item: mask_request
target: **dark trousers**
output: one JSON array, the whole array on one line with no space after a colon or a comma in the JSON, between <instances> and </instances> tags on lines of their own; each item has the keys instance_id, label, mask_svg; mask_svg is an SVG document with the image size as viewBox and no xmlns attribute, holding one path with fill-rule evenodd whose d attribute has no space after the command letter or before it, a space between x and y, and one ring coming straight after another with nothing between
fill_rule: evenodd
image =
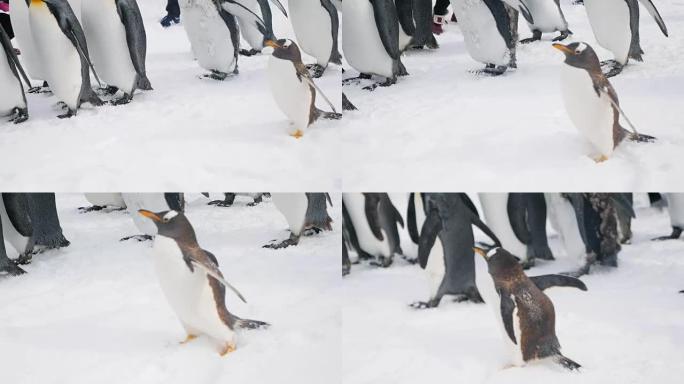
<instances>
[{"instance_id":1,"label":"dark trousers","mask_svg":"<svg viewBox=\"0 0 684 384\"><path fill-rule=\"evenodd\" d=\"M178 0L168 0L167 3L166 10L169 16L175 17L179 17L180 15L180 10L178 2Z\"/></svg>"},{"instance_id":2,"label":"dark trousers","mask_svg":"<svg viewBox=\"0 0 684 384\"><path fill-rule=\"evenodd\" d=\"M15 38L14 37L14 34L10 20L10 18L9 14L1 13L0 14L0 24L11 39Z\"/></svg>"},{"instance_id":3,"label":"dark trousers","mask_svg":"<svg viewBox=\"0 0 684 384\"><path fill-rule=\"evenodd\" d=\"M445 16L448 12L448 7L450 4L450 0L437 0L436 2L433 10L435 15Z\"/></svg>"}]
</instances>

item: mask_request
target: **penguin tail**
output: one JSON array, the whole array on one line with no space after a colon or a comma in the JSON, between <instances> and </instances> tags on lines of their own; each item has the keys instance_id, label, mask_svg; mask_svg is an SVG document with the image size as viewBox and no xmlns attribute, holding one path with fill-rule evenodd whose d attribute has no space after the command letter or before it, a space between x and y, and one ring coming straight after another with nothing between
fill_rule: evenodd
<instances>
[{"instance_id":1,"label":"penguin tail","mask_svg":"<svg viewBox=\"0 0 684 384\"><path fill-rule=\"evenodd\" d=\"M317 109L316 112L316 118L321 118L329 120L338 120L342 119L342 115L341 113L333 112L328 112Z\"/></svg>"},{"instance_id":2,"label":"penguin tail","mask_svg":"<svg viewBox=\"0 0 684 384\"><path fill-rule=\"evenodd\" d=\"M146 75L145 75L140 76L139 74L138 78L136 88L143 90L153 90L153 89L149 80Z\"/></svg>"},{"instance_id":3,"label":"penguin tail","mask_svg":"<svg viewBox=\"0 0 684 384\"><path fill-rule=\"evenodd\" d=\"M581 369L581 365L574 361L560 354L559 354L554 357L554 361L559 364L565 368L569 370L579 370L580 367Z\"/></svg>"},{"instance_id":4,"label":"penguin tail","mask_svg":"<svg viewBox=\"0 0 684 384\"><path fill-rule=\"evenodd\" d=\"M256 320L236 318L235 325L236 327L244 329L265 329L271 326L270 325L270 324L266 322Z\"/></svg>"},{"instance_id":5,"label":"penguin tail","mask_svg":"<svg viewBox=\"0 0 684 384\"><path fill-rule=\"evenodd\" d=\"M341 54L337 51L334 51L331 55L329 62L339 65L342 65L342 58Z\"/></svg>"},{"instance_id":6,"label":"penguin tail","mask_svg":"<svg viewBox=\"0 0 684 384\"><path fill-rule=\"evenodd\" d=\"M656 141L656 137L644 134L631 132L630 131L626 131L627 136L631 141L645 143L650 143Z\"/></svg>"}]
</instances>

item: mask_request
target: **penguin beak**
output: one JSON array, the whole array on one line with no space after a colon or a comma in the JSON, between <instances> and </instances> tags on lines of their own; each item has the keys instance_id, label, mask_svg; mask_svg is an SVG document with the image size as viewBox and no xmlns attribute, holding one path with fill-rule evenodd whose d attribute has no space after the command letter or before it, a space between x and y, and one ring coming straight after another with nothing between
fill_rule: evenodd
<instances>
[{"instance_id":1,"label":"penguin beak","mask_svg":"<svg viewBox=\"0 0 684 384\"><path fill-rule=\"evenodd\" d=\"M264 44L275 49L281 48L281 47L278 43L274 41L269 39L270 40L266 40Z\"/></svg>"},{"instance_id":2,"label":"penguin beak","mask_svg":"<svg viewBox=\"0 0 684 384\"><path fill-rule=\"evenodd\" d=\"M486 252L482 249L478 247L473 247L473 251L481 256L486 260L488 260Z\"/></svg>"},{"instance_id":3,"label":"penguin beak","mask_svg":"<svg viewBox=\"0 0 684 384\"><path fill-rule=\"evenodd\" d=\"M557 43L552 44L552 45L555 49L559 50L564 53L568 55L573 55L574 53L574 51L565 45Z\"/></svg>"},{"instance_id":4,"label":"penguin beak","mask_svg":"<svg viewBox=\"0 0 684 384\"><path fill-rule=\"evenodd\" d=\"M141 215L151 219L152 220L157 222L161 222L161 218L154 213L150 211L142 209L138 210L138 212Z\"/></svg>"}]
</instances>

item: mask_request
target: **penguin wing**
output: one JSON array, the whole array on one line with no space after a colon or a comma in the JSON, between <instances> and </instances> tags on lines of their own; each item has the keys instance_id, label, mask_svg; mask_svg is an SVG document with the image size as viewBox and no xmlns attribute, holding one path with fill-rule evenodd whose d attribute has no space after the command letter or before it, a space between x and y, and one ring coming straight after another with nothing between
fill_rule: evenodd
<instances>
[{"instance_id":1,"label":"penguin wing","mask_svg":"<svg viewBox=\"0 0 684 384\"><path fill-rule=\"evenodd\" d=\"M217 0L217 3L220 3L220 7L217 7L220 12L222 7L222 9L237 17L246 22L254 25L262 34L266 35L268 31L265 24L263 20L251 10L242 4L235 0Z\"/></svg>"},{"instance_id":2,"label":"penguin wing","mask_svg":"<svg viewBox=\"0 0 684 384\"><path fill-rule=\"evenodd\" d=\"M528 278L542 291L552 287L574 287L584 291L588 291L586 285L580 280L574 277L569 276L565 275L549 274L550 275L533 276Z\"/></svg>"},{"instance_id":3,"label":"penguin wing","mask_svg":"<svg viewBox=\"0 0 684 384\"><path fill-rule=\"evenodd\" d=\"M409 198L407 210L407 222L408 230L411 240L415 243L419 243L420 234L418 233L414 197L415 199L415 193L410 193Z\"/></svg>"},{"instance_id":4,"label":"penguin wing","mask_svg":"<svg viewBox=\"0 0 684 384\"><path fill-rule=\"evenodd\" d=\"M21 77L26 83L29 88L32 86L15 52L10 39L3 27L0 24L0 43L1 43L10 67L13 73L19 80L21 74ZM24 101L26 102L25 94L24 96ZM23 85L22 87L22 93L23 91Z\"/></svg>"},{"instance_id":5,"label":"penguin wing","mask_svg":"<svg viewBox=\"0 0 684 384\"><path fill-rule=\"evenodd\" d=\"M373 7L375 20L382 43L389 56L395 60L399 60L400 55L399 44L399 26L397 12L396 8L392 0L370 0Z\"/></svg>"},{"instance_id":6,"label":"penguin wing","mask_svg":"<svg viewBox=\"0 0 684 384\"><path fill-rule=\"evenodd\" d=\"M341 64L341 57L339 53L338 47L339 21L339 16L336 8L334 4L329 0L321 0L321 6L329 13L331 22L331 32L332 36L333 46L331 50L331 56L328 60L337 64Z\"/></svg>"},{"instance_id":7,"label":"penguin wing","mask_svg":"<svg viewBox=\"0 0 684 384\"><path fill-rule=\"evenodd\" d=\"M458 195L462 198L461 199L465 205L474 215L474 216L479 217L479 213L476 207L473 202L466 193L461 193Z\"/></svg>"},{"instance_id":8,"label":"penguin wing","mask_svg":"<svg viewBox=\"0 0 684 384\"><path fill-rule=\"evenodd\" d=\"M664 35L669 37L667 28L661 16L655 6L651 0L639 0L641 3L653 17Z\"/></svg>"},{"instance_id":9,"label":"penguin wing","mask_svg":"<svg viewBox=\"0 0 684 384\"><path fill-rule=\"evenodd\" d=\"M534 21L531 13L528 6L526 5L525 1L521 0L503 0L504 2L513 8L519 11L523 16L530 24L534 24Z\"/></svg>"},{"instance_id":10,"label":"penguin wing","mask_svg":"<svg viewBox=\"0 0 684 384\"><path fill-rule=\"evenodd\" d=\"M284 6L282 4L279 0L270 0L283 14L286 17L288 17L287 13ZM267 0L258 0L259 2L264 1L264 2ZM263 10L263 7L262 8Z\"/></svg>"},{"instance_id":11,"label":"penguin wing","mask_svg":"<svg viewBox=\"0 0 684 384\"><path fill-rule=\"evenodd\" d=\"M346 233L348 234L348 238L351 248L357 252L361 249L357 235L353 223L347 210L343 200L342 206L343 222L343 229L346 229Z\"/></svg>"},{"instance_id":12,"label":"penguin wing","mask_svg":"<svg viewBox=\"0 0 684 384\"><path fill-rule=\"evenodd\" d=\"M632 218L636 218L635 212L633 208L633 205L626 193L614 193L610 195L613 202L615 209L618 210L626 216L628 216Z\"/></svg>"},{"instance_id":13,"label":"penguin wing","mask_svg":"<svg viewBox=\"0 0 684 384\"><path fill-rule=\"evenodd\" d=\"M142 17L138 6L136 0L116 0L117 12L125 28L127 44L132 62L137 74L141 77L146 77L145 59L146 57L146 34Z\"/></svg>"},{"instance_id":14,"label":"penguin wing","mask_svg":"<svg viewBox=\"0 0 684 384\"><path fill-rule=\"evenodd\" d=\"M266 39L277 40L273 32L272 21L272 13L269 5L268 0L257 0L260 8L262 20L264 21L266 32L263 37Z\"/></svg>"},{"instance_id":15,"label":"penguin wing","mask_svg":"<svg viewBox=\"0 0 684 384\"><path fill-rule=\"evenodd\" d=\"M418 257L421 268L425 269L427 265L429 255L439 233L442 229L442 223L437 210L431 209L422 228L418 243Z\"/></svg>"},{"instance_id":16,"label":"penguin wing","mask_svg":"<svg viewBox=\"0 0 684 384\"><path fill-rule=\"evenodd\" d=\"M367 193L364 194L365 198L365 204L364 208L367 221L371 231L376 238L381 241L385 239L384 238L381 229L379 217L379 207L380 199L377 193Z\"/></svg>"},{"instance_id":17,"label":"penguin wing","mask_svg":"<svg viewBox=\"0 0 684 384\"><path fill-rule=\"evenodd\" d=\"M395 0L395 1L399 22L402 29L408 36L413 36L415 32L415 27L413 17L413 9L412 0Z\"/></svg>"},{"instance_id":18,"label":"penguin wing","mask_svg":"<svg viewBox=\"0 0 684 384\"><path fill-rule=\"evenodd\" d=\"M402 228L406 227L405 226L404 221L402 216L395 206L394 205L388 195L384 197L386 198L385 202L390 210L390 214L392 218L395 222L399 223Z\"/></svg>"},{"instance_id":19,"label":"penguin wing","mask_svg":"<svg viewBox=\"0 0 684 384\"><path fill-rule=\"evenodd\" d=\"M524 244L529 244L531 241L531 237L527 220L527 211L525 201L525 195L521 193L510 193L507 204L507 211L512 230L517 238Z\"/></svg>"},{"instance_id":20,"label":"penguin wing","mask_svg":"<svg viewBox=\"0 0 684 384\"><path fill-rule=\"evenodd\" d=\"M211 252L198 248L194 248L189 253L184 253L183 257L191 271L194 271L194 267L197 267L213 278L218 281L226 287L232 290L243 302L248 303L243 296L236 288L226 281L219 269L217 259Z\"/></svg>"},{"instance_id":21,"label":"penguin wing","mask_svg":"<svg viewBox=\"0 0 684 384\"><path fill-rule=\"evenodd\" d=\"M300 81L307 83L312 90L312 92L316 91L318 95L320 95L329 106L333 112L333 113L337 113L336 109L334 105L321 89L319 88L311 77L310 73L304 64L301 61L293 63L295 70Z\"/></svg>"},{"instance_id":22,"label":"penguin wing","mask_svg":"<svg viewBox=\"0 0 684 384\"><path fill-rule=\"evenodd\" d=\"M509 294L503 289L497 289L500 297L500 307L501 315L504 327L509 337L513 343L517 345L514 329L513 320L513 312L515 308L515 303Z\"/></svg>"}]
</instances>

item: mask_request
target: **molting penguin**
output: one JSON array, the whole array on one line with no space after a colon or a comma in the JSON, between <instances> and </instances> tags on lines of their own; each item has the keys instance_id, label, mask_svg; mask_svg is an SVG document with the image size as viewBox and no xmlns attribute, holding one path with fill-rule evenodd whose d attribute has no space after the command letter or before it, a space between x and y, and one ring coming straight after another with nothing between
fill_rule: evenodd
<instances>
[{"instance_id":1,"label":"molting penguin","mask_svg":"<svg viewBox=\"0 0 684 384\"><path fill-rule=\"evenodd\" d=\"M565 64L561 71L561 85L564 103L569 116L576 128L582 133L595 149L596 153L593 157L596 162L606 161L623 139L628 138L633 141L648 142L656 139L651 136L638 134L620 107L617 93L601 70L599 61L593 49L586 43L577 42L567 45L557 43L552 46L565 54ZM632 132L628 131L620 125L620 118L621 114L632 128Z\"/></svg>"},{"instance_id":2,"label":"molting penguin","mask_svg":"<svg viewBox=\"0 0 684 384\"><path fill-rule=\"evenodd\" d=\"M110 88L111 93L121 90L125 95L112 103L116 105L130 103L135 89L152 90L152 85L147 77L145 64L147 44L144 24L136 0L88 0L83 3L82 10L83 26L94 66L98 69L98 73Z\"/></svg>"},{"instance_id":3,"label":"molting penguin","mask_svg":"<svg viewBox=\"0 0 684 384\"><path fill-rule=\"evenodd\" d=\"M308 71L301 58L301 54L296 43L288 39L283 39L276 42L270 40L265 43L274 48L268 66L268 74L272 93L276 102L279 107L291 121L294 130L289 134L296 138L302 137L305 130L319 118L340 120L343 116L336 111L334 106L312 80ZM326 112L317 108L315 104L317 91L329 105L333 112Z\"/></svg>"},{"instance_id":4,"label":"molting penguin","mask_svg":"<svg viewBox=\"0 0 684 384\"><path fill-rule=\"evenodd\" d=\"M83 213L108 209L113 210L121 210L126 209L126 205L124 201L121 193L85 193L85 198L92 205L89 207L79 207L79 211Z\"/></svg>"},{"instance_id":5,"label":"molting penguin","mask_svg":"<svg viewBox=\"0 0 684 384\"><path fill-rule=\"evenodd\" d=\"M349 221L344 221L350 233L353 233L351 245L360 257L364 259L378 258L377 266L388 267L392 264L394 254L403 254L400 245L397 223L404 227L404 221L386 193L344 193L343 198L344 210L348 213Z\"/></svg>"},{"instance_id":6,"label":"molting penguin","mask_svg":"<svg viewBox=\"0 0 684 384\"><path fill-rule=\"evenodd\" d=\"M560 5L560 0L525 0L534 21L534 23L528 22L529 27L533 34L531 38L520 40L524 44L540 40L543 33L560 32L560 35L554 38L553 41L562 41L573 33L568 28L568 24L565 18Z\"/></svg>"},{"instance_id":7,"label":"molting penguin","mask_svg":"<svg viewBox=\"0 0 684 384\"><path fill-rule=\"evenodd\" d=\"M1 25L0 27L0 44L2 44L4 55L4 59L0 56L0 87L3 91L0 95L0 116L11 116L10 121L16 124L21 123L27 120L29 116L24 89L22 83L22 77L30 89L30 82L15 52L9 37Z\"/></svg>"},{"instance_id":8,"label":"molting penguin","mask_svg":"<svg viewBox=\"0 0 684 384\"><path fill-rule=\"evenodd\" d=\"M91 88L89 67L92 69L87 43L82 27L68 2L64 0L31 0L29 8L29 16L32 33L40 59L43 64L46 78L55 96L67 106L68 112L58 117L65 118L75 116L82 102L88 102L94 105L104 104Z\"/></svg>"},{"instance_id":9,"label":"molting penguin","mask_svg":"<svg viewBox=\"0 0 684 384\"><path fill-rule=\"evenodd\" d=\"M671 235L658 237L652 240L667 240L680 238L683 230L684 230L684 193L667 193L666 197L672 230Z\"/></svg>"},{"instance_id":10,"label":"molting penguin","mask_svg":"<svg viewBox=\"0 0 684 384\"><path fill-rule=\"evenodd\" d=\"M486 302L493 312L499 324L506 343L511 348L513 364L519 366L531 361L548 358L570 370L580 369L579 364L561 354L561 348L555 332L555 310L552 302L543 291L548 288L557 286L577 288L584 291L588 290L583 282L575 278L562 275L547 275L531 277L526 276L517 258L504 249L496 247L486 252L478 247L473 250L486 260L489 278L478 279L478 286Z\"/></svg>"},{"instance_id":11,"label":"molting penguin","mask_svg":"<svg viewBox=\"0 0 684 384\"><path fill-rule=\"evenodd\" d=\"M158 211L166 211L171 210L183 212L185 204L183 193L123 193L122 197L128 212L131 216L136 227L142 234L124 237L121 241L133 239L140 241L151 240L157 233L157 226L150 221L138 214L138 210L143 209Z\"/></svg>"},{"instance_id":12,"label":"molting penguin","mask_svg":"<svg viewBox=\"0 0 684 384\"><path fill-rule=\"evenodd\" d=\"M153 259L160 285L171 307L178 317L187 335L183 344L201 335L206 335L219 346L221 357L236 350L235 331L241 328L253 329L266 327L270 325L262 321L243 319L232 314L226 307L225 294L226 288L232 290L242 301L246 302L237 289L227 282L220 270L216 257L210 252L201 248L197 241L192 225L183 213L173 210L154 213L147 210L140 210L138 214L150 220L156 226L158 234L155 238L153 248Z\"/></svg>"},{"instance_id":13,"label":"molting penguin","mask_svg":"<svg viewBox=\"0 0 684 384\"><path fill-rule=\"evenodd\" d=\"M639 8L637 0L587 0L584 4L593 32L599 45L612 52L614 56L614 61L605 63L614 66L605 74L609 77L619 74L630 58L639 61L643 61L642 57L643 51L640 46L639 35ZM651 0L639 0L654 18L664 35L668 36L667 27Z\"/></svg>"},{"instance_id":14,"label":"molting penguin","mask_svg":"<svg viewBox=\"0 0 684 384\"><path fill-rule=\"evenodd\" d=\"M312 72L314 78L321 77L330 62L341 65L341 56L338 49L339 16L336 9L331 0L299 0L289 2L288 7L292 24L297 41L302 51L316 59L316 64L307 66Z\"/></svg>"},{"instance_id":15,"label":"molting penguin","mask_svg":"<svg viewBox=\"0 0 684 384\"><path fill-rule=\"evenodd\" d=\"M10 0L11 12L11 22L15 35L15 39L21 51L21 59L22 63L30 77L35 80L46 80L45 70L34 41L29 18L29 2L25 0ZM35 88L29 87L29 92L34 92L40 90L39 86Z\"/></svg>"},{"instance_id":16,"label":"molting penguin","mask_svg":"<svg viewBox=\"0 0 684 384\"><path fill-rule=\"evenodd\" d=\"M310 230L318 233L324 230L332 231L332 220L328 214L327 209L327 203L333 204L328 193L273 193L272 200L278 210L285 216L291 233L289 238L278 243L267 244L263 248L279 249L298 244L300 237L305 231Z\"/></svg>"}]
</instances>

